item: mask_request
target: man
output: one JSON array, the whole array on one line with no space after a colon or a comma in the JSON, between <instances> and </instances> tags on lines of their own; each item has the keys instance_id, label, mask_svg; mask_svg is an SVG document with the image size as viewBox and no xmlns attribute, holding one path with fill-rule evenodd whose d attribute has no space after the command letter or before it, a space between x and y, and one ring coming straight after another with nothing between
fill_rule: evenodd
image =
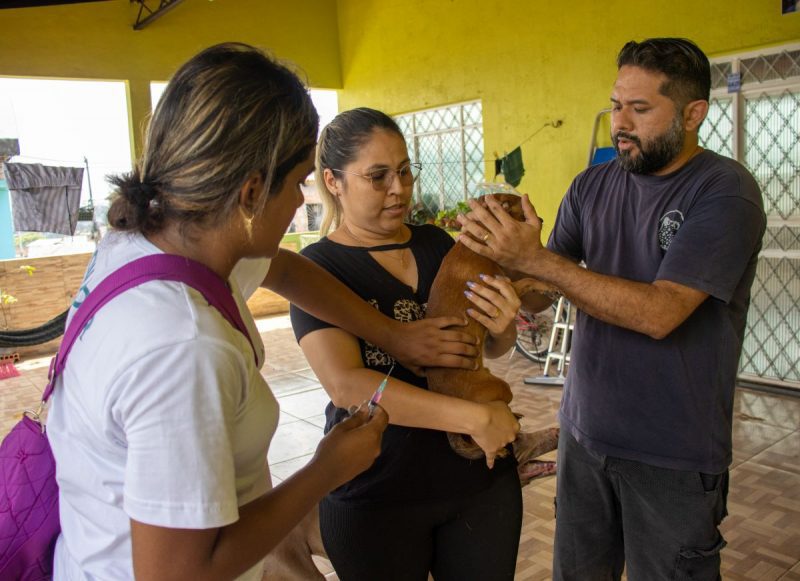
<instances>
[{"instance_id":1,"label":"man","mask_svg":"<svg viewBox=\"0 0 800 581\"><path fill-rule=\"evenodd\" d=\"M751 287L766 221L760 192L754 178L739 164L698 146L698 128L707 114L710 89L709 59L689 40L661 38L627 43L618 55L618 75L613 88L611 126L617 160L587 169L575 179L563 200L547 248L540 243L541 221L525 196L526 223L512 221L493 200L486 210L472 202L472 212L459 221L485 247L462 235L460 242L523 276L533 277L561 292L579 308L560 412L561 432L558 461L554 580L619 579L625 565L629 580L718 579L723 541L717 527L726 513L728 470L732 455L731 432L733 394ZM524 304L531 310L541 309L551 300L536 294Z\"/></svg>"}]
</instances>

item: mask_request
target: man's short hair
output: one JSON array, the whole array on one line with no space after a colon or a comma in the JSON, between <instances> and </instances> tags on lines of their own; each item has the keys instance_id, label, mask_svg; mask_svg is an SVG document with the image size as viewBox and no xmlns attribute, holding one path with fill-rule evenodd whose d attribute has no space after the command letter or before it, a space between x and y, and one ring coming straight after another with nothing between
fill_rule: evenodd
<instances>
[{"instance_id":1,"label":"man's short hair","mask_svg":"<svg viewBox=\"0 0 800 581\"><path fill-rule=\"evenodd\" d=\"M710 65L707 57L697 45L688 39L678 38L652 38L640 42L630 41L624 45L617 57L617 68L628 65L664 74L668 80L660 87L660 92L674 101L679 110L692 100L709 100L711 84Z\"/></svg>"}]
</instances>

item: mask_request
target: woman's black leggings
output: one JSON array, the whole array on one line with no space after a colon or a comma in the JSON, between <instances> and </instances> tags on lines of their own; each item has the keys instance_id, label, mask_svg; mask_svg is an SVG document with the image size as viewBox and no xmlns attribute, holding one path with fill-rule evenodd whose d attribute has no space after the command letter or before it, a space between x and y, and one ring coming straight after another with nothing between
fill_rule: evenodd
<instances>
[{"instance_id":1,"label":"woman's black leggings","mask_svg":"<svg viewBox=\"0 0 800 581\"><path fill-rule=\"evenodd\" d=\"M323 543L340 581L427 581L429 571L436 581L480 581L513 580L522 522L521 487L516 470L510 469L496 480L489 489L473 495L432 502L403 504L378 507L356 507L326 497L320 504L320 518Z\"/></svg>"}]
</instances>

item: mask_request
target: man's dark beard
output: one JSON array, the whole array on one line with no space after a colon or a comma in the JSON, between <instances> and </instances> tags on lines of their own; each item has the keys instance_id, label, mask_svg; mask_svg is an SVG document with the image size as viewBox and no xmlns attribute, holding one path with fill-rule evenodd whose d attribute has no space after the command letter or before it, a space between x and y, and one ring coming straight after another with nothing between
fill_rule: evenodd
<instances>
[{"instance_id":1,"label":"man's dark beard","mask_svg":"<svg viewBox=\"0 0 800 581\"><path fill-rule=\"evenodd\" d=\"M680 115L676 115L670 128L664 133L647 142L645 147L636 136L620 131L611 137L617 154L617 161L623 169L636 174L650 175L664 168L676 158L682 149L685 133ZM639 154L633 158L630 151L619 151L618 140L623 137L635 143Z\"/></svg>"}]
</instances>

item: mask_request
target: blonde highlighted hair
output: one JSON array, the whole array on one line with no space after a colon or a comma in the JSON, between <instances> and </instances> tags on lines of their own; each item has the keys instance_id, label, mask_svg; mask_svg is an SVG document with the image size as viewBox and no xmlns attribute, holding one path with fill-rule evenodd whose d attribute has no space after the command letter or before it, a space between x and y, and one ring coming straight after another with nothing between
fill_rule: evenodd
<instances>
[{"instance_id":1,"label":"blonde highlighted hair","mask_svg":"<svg viewBox=\"0 0 800 581\"><path fill-rule=\"evenodd\" d=\"M266 186L254 209L257 214L262 210L268 196L279 189L287 174L313 151L318 127L318 116L304 85L291 70L254 47L239 43L225 43L205 49L180 67L168 84L149 123L142 156L133 172L110 180L118 188L109 211L109 224L118 229L150 233L159 231L168 223L209 225L227 218L238 206L238 191L255 171L260 173Z\"/></svg>"}]
</instances>

